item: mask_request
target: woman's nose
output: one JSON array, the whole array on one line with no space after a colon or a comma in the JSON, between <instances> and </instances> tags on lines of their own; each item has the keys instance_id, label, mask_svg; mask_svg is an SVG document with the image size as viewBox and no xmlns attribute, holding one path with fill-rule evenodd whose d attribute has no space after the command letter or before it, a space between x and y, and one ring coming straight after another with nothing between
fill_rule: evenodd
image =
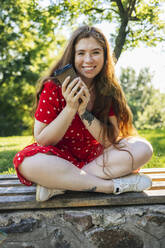
<instances>
[{"instance_id":1,"label":"woman's nose","mask_svg":"<svg viewBox=\"0 0 165 248\"><path fill-rule=\"evenodd\" d=\"M86 54L84 57L84 61L87 62L91 62L93 60L91 55L90 54Z\"/></svg>"}]
</instances>

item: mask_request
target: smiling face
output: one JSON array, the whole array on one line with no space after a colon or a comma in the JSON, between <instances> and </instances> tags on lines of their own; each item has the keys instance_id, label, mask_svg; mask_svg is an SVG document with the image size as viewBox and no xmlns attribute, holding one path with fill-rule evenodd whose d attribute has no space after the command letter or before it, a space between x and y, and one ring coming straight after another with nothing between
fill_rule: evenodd
<instances>
[{"instance_id":1,"label":"smiling face","mask_svg":"<svg viewBox=\"0 0 165 248\"><path fill-rule=\"evenodd\" d=\"M91 83L95 76L97 76L103 67L104 63L104 51L102 47L93 37L88 37L90 38L84 38L79 40L75 46L75 67L79 76L80 76L85 83Z\"/></svg>"}]
</instances>

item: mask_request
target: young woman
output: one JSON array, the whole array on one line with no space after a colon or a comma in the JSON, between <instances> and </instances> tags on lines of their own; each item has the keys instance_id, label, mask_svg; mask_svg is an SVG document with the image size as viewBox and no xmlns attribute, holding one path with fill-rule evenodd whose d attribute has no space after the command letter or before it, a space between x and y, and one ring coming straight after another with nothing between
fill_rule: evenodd
<instances>
[{"instance_id":1,"label":"young woman","mask_svg":"<svg viewBox=\"0 0 165 248\"><path fill-rule=\"evenodd\" d=\"M35 143L25 148L14 156L14 164L19 178L21 182L29 186L33 183L37 183L37 188L36 197L37 201L44 201L55 195L64 193L65 190L84 191L92 191L118 194L131 191L142 191L151 187L151 180L147 176L137 173L138 169L147 162L148 162L152 155L152 147L145 139L138 137L132 123L132 114L126 102L124 94L115 76L113 60L110 54L108 42L102 32L94 27L82 26L74 32L61 58L53 67L46 79L41 80L37 95L37 106L35 114L34 133ZM72 64L77 74L77 78L70 80L70 77L66 77L62 85L58 85L56 80L53 76L55 71L67 64Z\"/></svg>"}]
</instances>

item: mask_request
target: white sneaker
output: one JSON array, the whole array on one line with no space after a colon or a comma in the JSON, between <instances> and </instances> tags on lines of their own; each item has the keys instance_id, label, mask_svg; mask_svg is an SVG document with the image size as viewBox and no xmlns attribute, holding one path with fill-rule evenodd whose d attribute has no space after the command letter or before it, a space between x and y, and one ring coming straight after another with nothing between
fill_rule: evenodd
<instances>
[{"instance_id":1,"label":"white sneaker","mask_svg":"<svg viewBox=\"0 0 165 248\"><path fill-rule=\"evenodd\" d=\"M147 176L143 174L137 173L139 174L132 174L127 176L114 179L113 178L114 187L114 191L113 193L117 195L126 192L140 192L147 189L151 188L152 184L152 180Z\"/></svg>"},{"instance_id":2,"label":"white sneaker","mask_svg":"<svg viewBox=\"0 0 165 248\"><path fill-rule=\"evenodd\" d=\"M49 189L40 185L37 185L36 190L36 201L40 201L39 202L45 201L56 195L64 194L65 192L65 190L53 189Z\"/></svg>"}]
</instances>

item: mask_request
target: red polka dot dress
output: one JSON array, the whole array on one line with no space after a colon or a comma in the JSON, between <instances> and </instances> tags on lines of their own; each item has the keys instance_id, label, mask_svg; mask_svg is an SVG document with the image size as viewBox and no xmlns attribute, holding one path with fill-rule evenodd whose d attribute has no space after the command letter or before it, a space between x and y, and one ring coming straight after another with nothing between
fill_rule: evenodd
<instances>
[{"instance_id":1,"label":"red polka dot dress","mask_svg":"<svg viewBox=\"0 0 165 248\"><path fill-rule=\"evenodd\" d=\"M83 123L77 114L76 114L71 124L63 137L59 143L55 145L42 146L36 143L31 144L16 154L13 160L14 164L18 177L22 183L28 186L32 186L32 183L23 177L19 172L18 168L21 163L25 157L32 156L38 153L46 153L50 152L54 155L62 158L69 161L76 166L81 169L84 165L90 162L100 155L101 155L103 151L103 147L90 133L85 127ZM61 87L57 85L52 81L47 81L44 85L43 89L41 93L37 109L35 114L35 118L39 121L48 124L56 118L64 108L66 104L64 97L62 96ZM111 110L109 115L114 115L113 110Z\"/></svg>"}]
</instances>

